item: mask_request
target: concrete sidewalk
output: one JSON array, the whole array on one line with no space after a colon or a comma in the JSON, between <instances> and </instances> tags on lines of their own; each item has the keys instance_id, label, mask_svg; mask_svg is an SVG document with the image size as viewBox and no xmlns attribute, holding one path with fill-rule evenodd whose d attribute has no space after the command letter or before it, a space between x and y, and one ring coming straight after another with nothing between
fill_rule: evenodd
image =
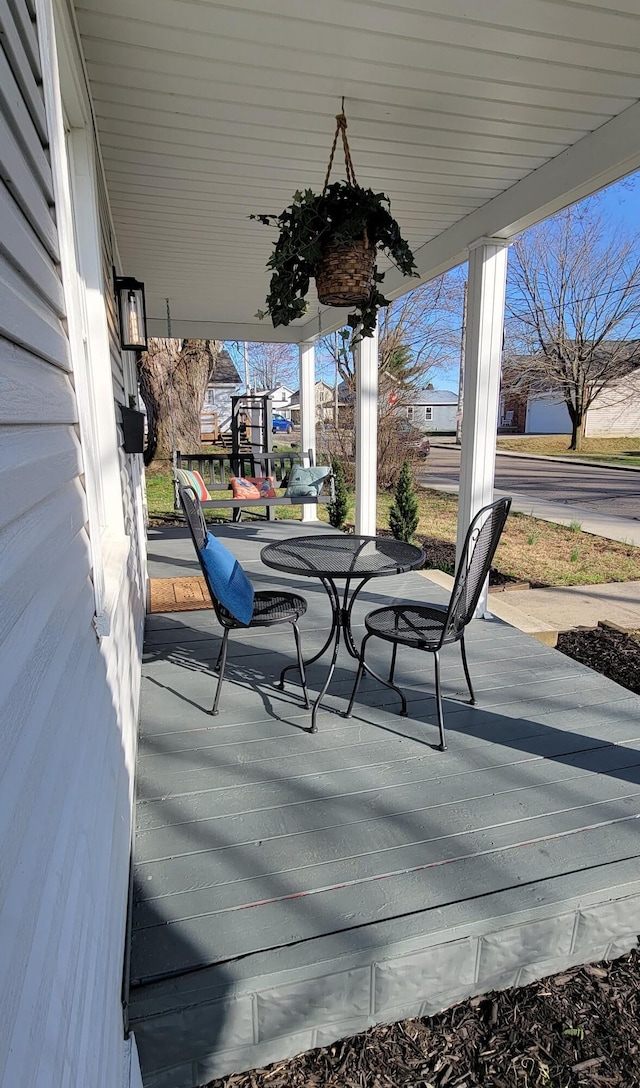
<instances>
[{"instance_id":1,"label":"concrete sidewalk","mask_svg":"<svg viewBox=\"0 0 640 1088\"><path fill-rule=\"evenodd\" d=\"M575 587L555 587L525 590L489 591L488 612L551 646L555 646L558 632L582 626L595 627L600 622L606 622L625 629L640 629L640 580ZM440 571L426 570L424 576L435 583L450 590L454 579Z\"/></svg>"},{"instance_id":2,"label":"concrete sidewalk","mask_svg":"<svg viewBox=\"0 0 640 1088\"><path fill-rule=\"evenodd\" d=\"M520 512L553 523L563 525L579 524L582 531L609 539L640 547L640 520L619 517L601 513L585 507L551 502L527 495L494 489L495 500L510 494L512 498L512 510ZM423 485L434 490L458 494L458 485L428 482Z\"/></svg>"},{"instance_id":3,"label":"concrete sidewalk","mask_svg":"<svg viewBox=\"0 0 640 1088\"><path fill-rule=\"evenodd\" d=\"M585 465L591 467L636 472L640 472L640 466L595 460L587 455L583 457L569 456L558 454L539 454L532 452L508 450L497 448L495 456L518 458L530 460L558 462L573 465ZM450 448L458 446L454 438L446 438L430 439L431 448Z\"/></svg>"}]
</instances>

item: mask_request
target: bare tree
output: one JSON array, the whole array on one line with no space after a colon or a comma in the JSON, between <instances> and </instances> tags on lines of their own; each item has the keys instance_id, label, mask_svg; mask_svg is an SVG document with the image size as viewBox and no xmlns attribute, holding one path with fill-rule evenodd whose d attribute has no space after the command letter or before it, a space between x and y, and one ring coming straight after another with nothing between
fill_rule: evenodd
<instances>
[{"instance_id":1,"label":"bare tree","mask_svg":"<svg viewBox=\"0 0 640 1088\"><path fill-rule=\"evenodd\" d=\"M267 390L283 385L297 390L299 383L299 365L297 348L293 345L280 343L249 343L248 349L249 366L252 386L257 389Z\"/></svg>"},{"instance_id":2,"label":"bare tree","mask_svg":"<svg viewBox=\"0 0 640 1088\"><path fill-rule=\"evenodd\" d=\"M427 385L434 372L459 352L460 322L465 277L456 269L413 290L379 312L379 384L377 446L378 484L381 488L394 487L401 467L408 453L406 439L399 432L399 418L403 413L403 406L410 403L413 389ZM352 330L346 329L325 337L322 342L323 351L332 361L345 388L340 398L338 425L325 439L328 450L338 455L344 463L348 481L352 483L353 465L355 374L355 360L351 345Z\"/></svg>"},{"instance_id":3,"label":"bare tree","mask_svg":"<svg viewBox=\"0 0 640 1088\"><path fill-rule=\"evenodd\" d=\"M200 419L206 388L214 372L217 359L222 347L222 341L185 339L149 338L147 351L141 354L138 364L138 376L141 395L147 411L147 448L143 458L148 466L155 458L170 459L173 448L189 452L199 450L201 430Z\"/></svg>"},{"instance_id":4,"label":"bare tree","mask_svg":"<svg viewBox=\"0 0 640 1088\"><path fill-rule=\"evenodd\" d=\"M570 449L581 450L587 411L607 387L630 371L640 352L640 344L635 340L640 324L640 250L638 239L611 229L593 200L576 205L521 235L515 242L510 256L507 304L507 327L508 349L505 353L505 367L512 377L512 387L559 394L566 403L572 426Z\"/></svg>"},{"instance_id":5,"label":"bare tree","mask_svg":"<svg viewBox=\"0 0 640 1088\"><path fill-rule=\"evenodd\" d=\"M392 387L397 391L415 386L425 386L433 372L457 353L459 341L459 317L462 307L463 277L457 270L419 286L379 312L379 379L381 396L385 396ZM332 359L337 367L341 380L351 389L355 389L355 366L353 352L350 347L351 330L323 338L323 349Z\"/></svg>"}]
</instances>

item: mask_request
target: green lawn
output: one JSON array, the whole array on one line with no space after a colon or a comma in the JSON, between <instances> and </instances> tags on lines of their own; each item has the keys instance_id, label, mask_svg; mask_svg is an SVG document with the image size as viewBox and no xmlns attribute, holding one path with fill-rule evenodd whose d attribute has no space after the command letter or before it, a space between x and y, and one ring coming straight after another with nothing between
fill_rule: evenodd
<instances>
[{"instance_id":1,"label":"green lawn","mask_svg":"<svg viewBox=\"0 0 640 1088\"><path fill-rule=\"evenodd\" d=\"M495 566L506 575L537 585L581 585L640 579L640 549L581 532L579 526L566 527L543 521L518 513L511 513L496 555ZM456 537L457 496L420 488L418 535L453 544ZM154 524L182 518L173 509L173 492L170 474L157 474L147 478L147 497L150 520ZM393 497L388 493L380 493L378 497L378 529L388 530L388 513ZM278 519L301 519L301 506L284 506L276 508ZM233 511L218 509L207 517L211 520L229 520ZM318 516L328 522L326 506L318 506ZM354 514L352 497L347 524L352 526Z\"/></svg>"},{"instance_id":2,"label":"green lawn","mask_svg":"<svg viewBox=\"0 0 640 1088\"><path fill-rule=\"evenodd\" d=\"M580 458L599 463L618 464L628 466L640 466L640 437L605 438L599 437L587 438L583 439L583 450L579 453L568 449L569 435L515 435L513 436L498 436L497 443L498 450L502 450L548 456L564 456Z\"/></svg>"}]
</instances>

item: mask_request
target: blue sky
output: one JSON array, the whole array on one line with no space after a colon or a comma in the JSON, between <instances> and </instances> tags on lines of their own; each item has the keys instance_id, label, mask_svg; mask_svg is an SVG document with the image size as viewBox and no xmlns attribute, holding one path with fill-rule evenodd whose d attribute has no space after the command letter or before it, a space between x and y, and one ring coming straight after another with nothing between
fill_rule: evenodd
<instances>
[{"instance_id":1,"label":"blue sky","mask_svg":"<svg viewBox=\"0 0 640 1088\"><path fill-rule=\"evenodd\" d=\"M603 208L607 215L631 232L640 230L640 171L626 179L613 185L602 191L600 198Z\"/></svg>"}]
</instances>

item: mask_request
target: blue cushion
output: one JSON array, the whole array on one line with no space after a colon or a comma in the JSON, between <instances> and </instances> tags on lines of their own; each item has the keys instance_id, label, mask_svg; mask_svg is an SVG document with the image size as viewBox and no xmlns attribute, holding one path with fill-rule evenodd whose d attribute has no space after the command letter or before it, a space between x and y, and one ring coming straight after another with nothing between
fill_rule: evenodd
<instances>
[{"instance_id":1,"label":"blue cushion","mask_svg":"<svg viewBox=\"0 0 640 1088\"><path fill-rule=\"evenodd\" d=\"M241 624L249 625L253 614L254 590L250 581L239 563L227 548L208 531L205 545L200 554L202 562L212 589L217 599Z\"/></svg>"},{"instance_id":2,"label":"blue cushion","mask_svg":"<svg viewBox=\"0 0 640 1088\"><path fill-rule=\"evenodd\" d=\"M326 478L330 473L330 468L325 466L307 468L297 465L292 469L288 479L288 485L284 495L288 497L319 496Z\"/></svg>"}]
</instances>

